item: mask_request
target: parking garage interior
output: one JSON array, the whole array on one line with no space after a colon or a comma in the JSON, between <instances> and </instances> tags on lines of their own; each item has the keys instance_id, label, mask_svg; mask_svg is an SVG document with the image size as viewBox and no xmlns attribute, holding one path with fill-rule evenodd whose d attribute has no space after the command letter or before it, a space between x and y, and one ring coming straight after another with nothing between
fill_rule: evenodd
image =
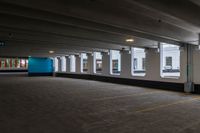
<instances>
[{"instance_id":1,"label":"parking garage interior","mask_svg":"<svg viewBox=\"0 0 200 133\"><path fill-rule=\"evenodd\" d=\"M58 1L54 0L0 0L0 122L0 132L5 133L155 133L199 133L200 117L199 113L200 97L200 64L199 60L200 54L200 19L199 15L200 9L200 2L196 0L94 0L62 0Z\"/></svg>"}]
</instances>

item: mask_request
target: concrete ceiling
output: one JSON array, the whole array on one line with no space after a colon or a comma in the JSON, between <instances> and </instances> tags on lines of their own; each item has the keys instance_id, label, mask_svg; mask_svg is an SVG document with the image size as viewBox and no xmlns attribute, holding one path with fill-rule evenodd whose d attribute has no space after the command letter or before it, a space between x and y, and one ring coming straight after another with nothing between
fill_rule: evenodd
<instances>
[{"instance_id":1,"label":"concrete ceiling","mask_svg":"<svg viewBox=\"0 0 200 133\"><path fill-rule=\"evenodd\" d=\"M109 49L128 49L132 46L145 47L153 48L157 47L157 42L165 42L177 44L187 43L192 44L197 44L198 42L200 29L200 18L199 16L200 8L198 0L81 0L41 0L0 0L0 40L5 41L7 46L0 47L0 56L56 56L83 52L102 51L106 51ZM125 40L132 37L135 41L132 43L127 43ZM54 50L55 54L48 54L49 50Z\"/></svg>"},{"instance_id":2,"label":"concrete ceiling","mask_svg":"<svg viewBox=\"0 0 200 133\"><path fill-rule=\"evenodd\" d=\"M198 0L190 0L195 4L196 4L200 6L200 1Z\"/></svg>"}]
</instances>

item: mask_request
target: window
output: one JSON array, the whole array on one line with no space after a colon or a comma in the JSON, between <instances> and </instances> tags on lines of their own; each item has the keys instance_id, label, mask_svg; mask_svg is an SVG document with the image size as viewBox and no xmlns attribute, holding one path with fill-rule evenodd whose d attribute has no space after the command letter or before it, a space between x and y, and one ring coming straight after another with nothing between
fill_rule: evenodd
<instances>
[{"instance_id":1,"label":"window","mask_svg":"<svg viewBox=\"0 0 200 133\"><path fill-rule=\"evenodd\" d=\"M111 64L111 74L120 74L121 68L121 56L120 51L114 50L110 50L110 54Z\"/></svg>"},{"instance_id":2,"label":"window","mask_svg":"<svg viewBox=\"0 0 200 133\"><path fill-rule=\"evenodd\" d=\"M97 73L101 73L102 71L102 56L101 52L94 52L94 72Z\"/></svg>"},{"instance_id":3,"label":"window","mask_svg":"<svg viewBox=\"0 0 200 133\"><path fill-rule=\"evenodd\" d=\"M146 62L145 58L146 60L146 56L145 49L143 48L132 48L131 52L132 54L132 75L135 76L145 76L146 71L145 68L146 63L144 62Z\"/></svg>"},{"instance_id":4,"label":"window","mask_svg":"<svg viewBox=\"0 0 200 133\"><path fill-rule=\"evenodd\" d=\"M165 66L169 66L172 67L172 57L164 57L166 58L165 60L166 62L165 61Z\"/></svg>"},{"instance_id":5,"label":"window","mask_svg":"<svg viewBox=\"0 0 200 133\"><path fill-rule=\"evenodd\" d=\"M8 70L13 69L27 69L28 67L28 59L23 59L19 58L21 59L17 58L0 58L0 69L10 69Z\"/></svg>"},{"instance_id":6,"label":"window","mask_svg":"<svg viewBox=\"0 0 200 133\"><path fill-rule=\"evenodd\" d=\"M81 72L87 72L88 70L88 57L86 53L82 53L81 56Z\"/></svg>"},{"instance_id":7,"label":"window","mask_svg":"<svg viewBox=\"0 0 200 133\"><path fill-rule=\"evenodd\" d=\"M146 62L145 58L142 58L142 69L145 70Z\"/></svg>"},{"instance_id":8,"label":"window","mask_svg":"<svg viewBox=\"0 0 200 133\"><path fill-rule=\"evenodd\" d=\"M137 63L138 65L137 60L137 58L134 58L134 63L133 61L134 65L134 69L137 69Z\"/></svg>"},{"instance_id":9,"label":"window","mask_svg":"<svg viewBox=\"0 0 200 133\"><path fill-rule=\"evenodd\" d=\"M179 46L173 45L174 44L161 43L160 46L160 52L161 68L161 77L179 77L180 75L180 53Z\"/></svg>"},{"instance_id":10,"label":"window","mask_svg":"<svg viewBox=\"0 0 200 133\"><path fill-rule=\"evenodd\" d=\"M70 72L76 72L76 59L74 55L70 55Z\"/></svg>"},{"instance_id":11,"label":"window","mask_svg":"<svg viewBox=\"0 0 200 133\"><path fill-rule=\"evenodd\" d=\"M21 67L25 68L26 67L25 60L24 59L21 59ZM11 64L10 64L11 65ZM11 66L10 66L11 67Z\"/></svg>"}]
</instances>

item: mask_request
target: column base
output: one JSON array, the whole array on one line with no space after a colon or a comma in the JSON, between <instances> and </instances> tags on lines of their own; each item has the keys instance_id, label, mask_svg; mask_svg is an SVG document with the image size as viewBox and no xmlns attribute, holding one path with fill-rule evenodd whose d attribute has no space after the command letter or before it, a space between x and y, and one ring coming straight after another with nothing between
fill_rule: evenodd
<instances>
[{"instance_id":1,"label":"column base","mask_svg":"<svg viewBox=\"0 0 200 133\"><path fill-rule=\"evenodd\" d=\"M184 92L189 93L194 92L194 83L192 82L185 82L184 85Z\"/></svg>"}]
</instances>

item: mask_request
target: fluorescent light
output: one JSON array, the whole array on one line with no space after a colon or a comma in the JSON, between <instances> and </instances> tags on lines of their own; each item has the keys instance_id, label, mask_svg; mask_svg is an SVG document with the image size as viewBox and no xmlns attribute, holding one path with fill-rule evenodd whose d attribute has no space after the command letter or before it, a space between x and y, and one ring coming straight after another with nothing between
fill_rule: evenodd
<instances>
[{"instance_id":1,"label":"fluorescent light","mask_svg":"<svg viewBox=\"0 0 200 133\"><path fill-rule=\"evenodd\" d=\"M134 42L134 39L130 38L125 40L127 41L125 42Z\"/></svg>"},{"instance_id":2,"label":"fluorescent light","mask_svg":"<svg viewBox=\"0 0 200 133\"><path fill-rule=\"evenodd\" d=\"M52 54L56 51L49 51L50 54Z\"/></svg>"}]
</instances>

